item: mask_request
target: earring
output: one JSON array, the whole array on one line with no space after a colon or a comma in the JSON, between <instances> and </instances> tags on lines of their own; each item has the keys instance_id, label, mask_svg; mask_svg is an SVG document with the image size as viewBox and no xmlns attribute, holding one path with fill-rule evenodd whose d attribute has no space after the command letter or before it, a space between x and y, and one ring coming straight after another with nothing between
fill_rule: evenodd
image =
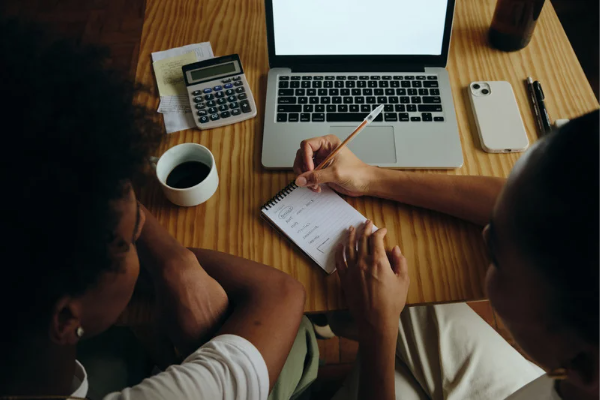
<instances>
[{"instance_id":1,"label":"earring","mask_svg":"<svg viewBox=\"0 0 600 400\"><path fill-rule=\"evenodd\" d=\"M557 368L552 370L547 373L547 376L555 380L564 380L568 378L567 374L567 370L564 368Z\"/></svg>"},{"instance_id":2,"label":"earring","mask_svg":"<svg viewBox=\"0 0 600 400\"><path fill-rule=\"evenodd\" d=\"M81 338L84 334L84 329L80 326L79 326L76 331L76 336L77 334L78 338Z\"/></svg>"}]
</instances>

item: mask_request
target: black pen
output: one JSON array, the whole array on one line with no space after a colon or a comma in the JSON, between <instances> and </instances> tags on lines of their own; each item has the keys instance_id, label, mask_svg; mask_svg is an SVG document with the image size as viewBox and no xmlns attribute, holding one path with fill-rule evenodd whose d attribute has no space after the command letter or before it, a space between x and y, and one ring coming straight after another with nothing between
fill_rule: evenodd
<instances>
[{"instance_id":1,"label":"black pen","mask_svg":"<svg viewBox=\"0 0 600 400\"><path fill-rule=\"evenodd\" d=\"M539 112L539 117L541 121L542 127L543 125L543 130L542 130L544 134L549 134L552 130L550 118L548 114L547 109L544 102L545 96L542 89L541 85L538 80L533 83L533 89L536 97L536 101Z\"/></svg>"},{"instance_id":2,"label":"black pen","mask_svg":"<svg viewBox=\"0 0 600 400\"><path fill-rule=\"evenodd\" d=\"M531 100L535 116L536 121L538 125L540 132L543 135L545 132L540 116L540 113L536 98L536 96L534 88L534 82L532 78L528 77L526 81L527 82L528 90Z\"/></svg>"}]
</instances>

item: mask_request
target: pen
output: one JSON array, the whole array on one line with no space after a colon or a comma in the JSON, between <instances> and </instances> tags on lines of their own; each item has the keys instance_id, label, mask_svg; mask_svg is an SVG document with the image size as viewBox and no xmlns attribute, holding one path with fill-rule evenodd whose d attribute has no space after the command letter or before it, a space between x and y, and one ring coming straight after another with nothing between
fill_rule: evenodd
<instances>
[{"instance_id":1,"label":"pen","mask_svg":"<svg viewBox=\"0 0 600 400\"><path fill-rule=\"evenodd\" d=\"M381 104L369 114L367 116L363 121L343 142L327 157L315 168L315 171L319 170L325 167L339 152L344 147L367 125L373 121L382 111L385 105Z\"/></svg>"},{"instance_id":2,"label":"pen","mask_svg":"<svg viewBox=\"0 0 600 400\"><path fill-rule=\"evenodd\" d=\"M543 129L543 133L546 134L550 133L552 129L551 127L551 123L544 100L545 96L539 81L535 81L533 84L534 94L535 92L537 106L539 111L539 116Z\"/></svg>"},{"instance_id":3,"label":"pen","mask_svg":"<svg viewBox=\"0 0 600 400\"><path fill-rule=\"evenodd\" d=\"M528 77L526 81L534 112L534 116L538 125L540 132L543 136L544 130L542 122L540 118L540 114L537 102L534 88L533 84L534 82L532 78Z\"/></svg>"}]
</instances>

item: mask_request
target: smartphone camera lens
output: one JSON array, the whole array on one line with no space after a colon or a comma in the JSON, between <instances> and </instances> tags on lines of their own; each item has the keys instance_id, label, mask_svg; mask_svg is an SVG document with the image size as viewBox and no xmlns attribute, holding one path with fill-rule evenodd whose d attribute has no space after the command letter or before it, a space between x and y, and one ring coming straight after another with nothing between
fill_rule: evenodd
<instances>
[{"instance_id":1,"label":"smartphone camera lens","mask_svg":"<svg viewBox=\"0 0 600 400\"><path fill-rule=\"evenodd\" d=\"M480 89L480 85L478 84L474 84L473 83L472 88L476 90Z\"/></svg>"},{"instance_id":2,"label":"smartphone camera lens","mask_svg":"<svg viewBox=\"0 0 600 400\"><path fill-rule=\"evenodd\" d=\"M480 92L485 95L489 94L489 90L488 89L484 89Z\"/></svg>"}]
</instances>

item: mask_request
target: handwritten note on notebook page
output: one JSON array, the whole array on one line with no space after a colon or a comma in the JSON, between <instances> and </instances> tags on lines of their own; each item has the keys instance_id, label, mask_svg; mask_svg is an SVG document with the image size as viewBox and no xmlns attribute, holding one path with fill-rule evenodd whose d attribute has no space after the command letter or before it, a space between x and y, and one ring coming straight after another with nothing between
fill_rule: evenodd
<instances>
[{"instance_id":1,"label":"handwritten note on notebook page","mask_svg":"<svg viewBox=\"0 0 600 400\"><path fill-rule=\"evenodd\" d=\"M335 251L337 244L343 241L346 237L349 226L360 227L367 219L351 206L330 188L324 185L320 193L315 193L308 189L299 187L291 188L284 194L275 198L261 210L263 216L267 218L282 232L297 245L322 268L328 273L335 272Z\"/></svg>"}]
</instances>

